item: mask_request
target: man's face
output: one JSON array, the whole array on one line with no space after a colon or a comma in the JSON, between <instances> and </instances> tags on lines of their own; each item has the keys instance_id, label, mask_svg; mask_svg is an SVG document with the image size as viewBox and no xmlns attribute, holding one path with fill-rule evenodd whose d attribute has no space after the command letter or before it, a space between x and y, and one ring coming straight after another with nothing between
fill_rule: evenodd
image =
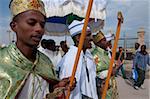
<instances>
[{"instance_id":1,"label":"man's face","mask_svg":"<svg viewBox=\"0 0 150 99\"><path fill-rule=\"evenodd\" d=\"M107 49L108 45L108 44L105 37L104 38L100 40L97 44L99 47L105 50Z\"/></svg>"},{"instance_id":2,"label":"man's face","mask_svg":"<svg viewBox=\"0 0 150 99\"><path fill-rule=\"evenodd\" d=\"M107 41L107 44L110 49L112 48L112 46L111 41Z\"/></svg>"},{"instance_id":3,"label":"man's face","mask_svg":"<svg viewBox=\"0 0 150 99\"><path fill-rule=\"evenodd\" d=\"M17 35L17 43L19 43L23 45L30 46L38 46L39 43L44 33L45 19L44 17L40 12L31 10L26 12L25 12L21 14L18 17L17 15L18 19L14 22L12 23L14 23L14 27L12 27L12 28Z\"/></svg>"},{"instance_id":4,"label":"man's face","mask_svg":"<svg viewBox=\"0 0 150 99\"><path fill-rule=\"evenodd\" d=\"M139 44L135 43L135 49L137 50L139 48Z\"/></svg>"},{"instance_id":5,"label":"man's face","mask_svg":"<svg viewBox=\"0 0 150 99\"><path fill-rule=\"evenodd\" d=\"M121 46L119 49L119 51L120 53L123 49Z\"/></svg>"},{"instance_id":6,"label":"man's face","mask_svg":"<svg viewBox=\"0 0 150 99\"><path fill-rule=\"evenodd\" d=\"M92 43L91 45L92 40L92 36L90 31L87 31L86 34L85 40L83 46L84 49L88 49L92 48Z\"/></svg>"},{"instance_id":7,"label":"man's face","mask_svg":"<svg viewBox=\"0 0 150 99\"><path fill-rule=\"evenodd\" d=\"M66 52L68 51L68 47L66 43L65 42L60 45L63 51Z\"/></svg>"},{"instance_id":8,"label":"man's face","mask_svg":"<svg viewBox=\"0 0 150 99\"><path fill-rule=\"evenodd\" d=\"M141 51L144 52L146 51L146 47L145 46L141 46Z\"/></svg>"},{"instance_id":9,"label":"man's face","mask_svg":"<svg viewBox=\"0 0 150 99\"><path fill-rule=\"evenodd\" d=\"M56 47L55 43L50 43L52 44L48 44L47 49L51 50L52 51L56 51Z\"/></svg>"}]
</instances>

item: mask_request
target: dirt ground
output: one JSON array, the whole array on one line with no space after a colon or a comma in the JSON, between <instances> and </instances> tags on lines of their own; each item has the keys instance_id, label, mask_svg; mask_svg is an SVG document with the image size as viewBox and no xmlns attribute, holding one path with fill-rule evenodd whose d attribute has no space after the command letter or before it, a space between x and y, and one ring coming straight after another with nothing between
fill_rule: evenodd
<instances>
[{"instance_id":1,"label":"dirt ground","mask_svg":"<svg viewBox=\"0 0 150 99\"><path fill-rule=\"evenodd\" d=\"M121 75L117 77L116 76L118 88L119 94L119 99L150 99L150 69L147 70L146 74L146 78L144 83L144 87L146 88L142 89L136 90L133 88L133 81L134 80L130 79L131 75L132 65L132 61L126 61L124 66L126 71L126 74L129 79L123 79L121 76Z\"/></svg>"}]
</instances>

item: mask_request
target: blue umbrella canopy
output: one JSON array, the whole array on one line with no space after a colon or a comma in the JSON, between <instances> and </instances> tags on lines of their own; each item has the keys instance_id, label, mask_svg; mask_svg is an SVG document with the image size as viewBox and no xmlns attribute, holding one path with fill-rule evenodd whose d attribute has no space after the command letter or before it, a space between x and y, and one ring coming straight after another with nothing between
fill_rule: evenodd
<instances>
[{"instance_id":1,"label":"blue umbrella canopy","mask_svg":"<svg viewBox=\"0 0 150 99\"><path fill-rule=\"evenodd\" d=\"M81 17L80 17L72 13L71 13L67 15L62 17L56 16L47 18L46 23L45 30L46 28L46 34L56 36L69 35L69 32L68 25L72 23L73 20L77 20L81 21L85 18ZM89 25L91 28L92 32L96 32L98 30L102 29L104 25L104 20L99 19L95 21L95 20L94 18L90 18Z\"/></svg>"},{"instance_id":2,"label":"blue umbrella canopy","mask_svg":"<svg viewBox=\"0 0 150 99\"><path fill-rule=\"evenodd\" d=\"M47 22L45 27L46 29L46 34L50 35L54 35L58 36L67 35L69 34L68 27L69 24L74 20L82 20L86 15L86 13L88 5L89 0L41 0L44 2L47 18L48 16ZM92 19L89 23L91 28L93 32L97 30L98 30L103 27L105 18L106 18L106 8L108 0L94 0L93 3L92 10L91 8L90 18L92 18ZM97 19L99 20L94 20Z\"/></svg>"}]
</instances>

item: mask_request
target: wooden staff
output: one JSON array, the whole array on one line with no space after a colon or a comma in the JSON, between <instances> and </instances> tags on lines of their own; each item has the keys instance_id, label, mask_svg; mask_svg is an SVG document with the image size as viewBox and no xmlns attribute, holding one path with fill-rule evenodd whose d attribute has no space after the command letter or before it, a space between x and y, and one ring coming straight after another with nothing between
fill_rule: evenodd
<instances>
[{"instance_id":1,"label":"wooden staff","mask_svg":"<svg viewBox=\"0 0 150 99\"><path fill-rule=\"evenodd\" d=\"M77 67L80 56L80 55L83 45L86 34L86 28L87 28L90 15L91 10L92 8L93 0L89 0L88 8L87 11L84 24L80 38L79 45L78 44L78 49L75 61L73 69L71 78L70 79L69 87L67 91L67 94L66 99L69 99L70 95L70 89L73 83L73 79L74 80Z\"/></svg>"},{"instance_id":2,"label":"wooden staff","mask_svg":"<svg viewBox=\"0 0 150 99\"><path fill-rule=\"evenodd\" d=\"M112 50L112 56L109 67L108 72L108 76L107 76L104 88L102 95L102 99L105 99L106 97L106 95L107 91L110 78L112 73L113 65L115 57L117 47L120 34L121 24L122 22L123 24L123 17L121 12L119 10L118 15L118 23L117 27L116 36L114 43L114 46Z\"/></svg>"}]
</instances>

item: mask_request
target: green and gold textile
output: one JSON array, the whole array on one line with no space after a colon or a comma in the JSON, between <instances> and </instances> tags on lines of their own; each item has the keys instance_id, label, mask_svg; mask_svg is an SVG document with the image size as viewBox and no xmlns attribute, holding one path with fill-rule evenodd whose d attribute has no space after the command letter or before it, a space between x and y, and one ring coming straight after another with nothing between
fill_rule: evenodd
<instances>
[{"instance_id":1,"label":"green and gold textile","mask_svg":"<svg viewBox=\"0 0 150 99\"><path fill-rule=\"evenodd\" d=\"M0 51L0 95L1 99L14 99L15 97L21 89L22 88L30 73L33 73L38 75L45 79L50 80L48 79L54 80L58 80L55 75L55 73L53 69L53 66L50 60L43 54L38 51L37 55L36 62L34 62L34 63L28 60L19 50L16 46L15 44L11 44L7 47L1 48Z\"/></svg>"},{"instance_id":2,"label":"green and gold textile","mask_svg":"<svg viewBox=\"0 0 150 99\"><path fill-rule=\"evenodd\" d=\"M97 74L98 76L100 72L104 70L108 70L109 66L109 64L110 60L108 56L108 52L106 51L105 51L99 47L96 47L92 52L92 54L94 57L95 62L97 66L96 67Z\"/></svg>"},{"instance_id":3,"label":"green and gold textile","mask_svg":"<svg viewBox=\"0 0 150 99\"><path fill-rule=\"evenodd\" d=\"M110 59L108 55L108 52L99 47L98 48L97 46L93 49L92 54L94 57L94 58L96 65L97 76L99 77L100 72L105 71L103 70L108 70L110 62ZM107 90L106 99L118 99L118 95L117 84L116 80L114 76L113 75L110 79L110 83L108 84L110 84L110 88Z\"/></svg>"}]
</instances>

